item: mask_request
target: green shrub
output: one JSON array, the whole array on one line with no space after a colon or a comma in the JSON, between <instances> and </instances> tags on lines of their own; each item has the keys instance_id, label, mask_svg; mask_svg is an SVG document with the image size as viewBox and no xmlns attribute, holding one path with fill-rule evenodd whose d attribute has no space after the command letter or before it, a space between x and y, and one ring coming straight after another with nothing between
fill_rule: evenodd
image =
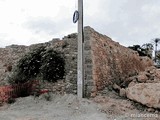
<instances>
[{"instance_id":1,"label":"green shrub","mask_svg":"<svg viewBox=\"0 0 160 120\"><path fill-rule=\"evenodd\" d=\"M65 70L64 69L64 60L60 53L57 52L52 49L45 50L47 49L43 46L41 46L34 49L28 53L18 61L17 65L13 71L13 73L10 78L9 81L11 83L24 83L28 81L28 80L35 79L38 77L44 79L42 80L46 80L54 82L58 80L59 79L63 78Z\"/></svg>"},{"instance_id":2,"label":"green shrub","mask_svg":"<svg viewBox=\"0 0 160 120\"><path fill-rule=\"evenodd\" d=\"M59 53L53 50L53 49L49 49L43 53L42 62L43 63L40 69L41 69L41 74L43 78L43 80L47 80L51 82L55 82L59 79L62 79L64 75L65 71L64 68L64 64L65 64L64 60Z\"/></svg>"}]
</instances>

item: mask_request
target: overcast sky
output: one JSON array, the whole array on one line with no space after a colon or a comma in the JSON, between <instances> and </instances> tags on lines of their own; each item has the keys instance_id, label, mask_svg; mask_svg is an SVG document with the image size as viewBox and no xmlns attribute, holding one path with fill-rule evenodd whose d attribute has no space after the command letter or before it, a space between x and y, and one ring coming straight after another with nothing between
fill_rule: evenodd
<instances>
[{"instance_id":1,"label":"overcast sky","mask_svg":"<svg viewBox=\"0 0 160 120\"><path fill-rule=\"evenodd\" d=\"M77 24L73 24L72 20L73 12L77 9L78 5L77 4L78 0L0 0L0 48L12 44L18 44L29 45L34 43L45 42L50 40L53 38L62 38L68 34L77 32ZM121 44L127 46L135 44L141 44L150 42L154 38L160 37L160 0L84 0L84 26L91 26L97 31L110 37Z\"/></svg>"}]
</instances>

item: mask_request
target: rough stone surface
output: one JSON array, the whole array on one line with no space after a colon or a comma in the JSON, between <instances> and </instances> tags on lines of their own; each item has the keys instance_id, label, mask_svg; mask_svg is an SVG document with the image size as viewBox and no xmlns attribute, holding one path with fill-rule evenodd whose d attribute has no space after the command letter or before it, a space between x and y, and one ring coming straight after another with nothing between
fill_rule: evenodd
<instances>
[{"instance_id":1,"label":"rough stone surface","mask_svg":"<svg viewBox=\"0 0 160 120\"><path fill-rule=\"evenodd\" d=\"M121 87L114 83L113 85L113 89L116 90L120 90L121 88Z\"/></svg>"},{"instance_id":2,"label":"rough stone surface","mask_svg":"<svg viewBox=\"0 0 160 120\"><path fill-rule=\"evenodd\" d=\"M132 86L138 83L160 83L160 78L159 77L160 73L160 69L158 69L153 66L149 67L148 67L144 70L146 71L142 71L137 74L137 75L127 78L125 82L121 84L121 86L125 86L125 88Z\"/></svg>"},{"instance_id":3,"label":"rough stone surface","mask_svg":"<svg viewBox=\"0 0 160 120\"><path fill-rule=\"evenodd\" d=\"M138 82L142 82L142 83L147 81L148 79L148 78L145 74L141 74L137 76L137 80Z\"/></svg>"},{"instance_id":4,"label":"rough stone surface","mask_svg":"<svg viewBox=\"0 0 160 120\"><path fill-rule=\"evenodd\" d=\"M133 86L127 88L126 91L127 98L128 98L135 101L140 103L149 107L158 108L159 110L160 106L160 83L141 83L137 84Z\"/></svg>"},{"instance_id":5,"label":"rough stone surface","mask_svg":"<svg viewBox=\"0 0 160 120\"><path fill-rule=\"evenodd\" d=\"M58 39L54 39L50 41L45 43L35 44L28 46L24 46L14 45L8 46L5 48L0 48L0 85L4 85L8 84L7 81L7 76L13 71L9 71L7 70L8 66L15 66L17 61L26 53L40 46L44 46L47 48L52 48L57 51L62 53L64 55L65 61L65 71L66 73L64 77L65 78L66 86L66 92L72 93L76 94L76 89L77 71L77 34L71 34L69 35L64 37L63 40Z\"/></svg>"},{"instance_id":6,"label":"rough stone surface","mask_svg":"<svg viewBox=\"0 0 160 120\"><path fill-rule=\"evenodd\" d=\"M94 86L89 87L95 90L94 91L95 92L96 92L103 89L107 86L115 83L118 85L125 82L127 78L132 76L137 75L138 72L143 71L144 71L146 67L151 66L153 65L153 61L146 57L140 57L137 52L134 51L123 46L116 42L115 42L110 38L104 35L100 34L93 29L89 27L87 27L84 29L85 33L84 35L88 38L88 40L91 46L89 50L91 51L91 55L92 61L91 60L92 68L93 84ZM89 90L91 91L93 92L93 90Z\"/></svg>"},{"instance_id":7,"label":"rough stone surface","mask_svg":"<svg viewBox=\"0 0 160 120\"><path fill-rule=\"evenodd\" d=\"M129 83L128 87L134 86L136 83L136 81L133 81Z\"/></svg>"},{"instance_id":8,"label":"rough stone surface","mask_svg":"<svg viewBox=\"0 0 160 120\"><path fill-rule=\"evenodd\" d=\"M107 86L115 83L120 86L123 83L125 86L129 84L126 78L131 77L135 75L140 71L144 71L146 67L153 65L152 61L146 57L140 57L137 52L127 48L114 41L110 38L104 35L100 34L93 29L89 27L84 27L84 63L85 61L84 68L84 80L85 96L91 96L89 95L95 96L98 91L103 89ZM48 42L39 44L35 44L30 46L21 46L15 45L9 46L5 48L0 48L0 80L1 80L0 84L2 85L6 84L6 77L10 72L11 65L13 68L17 61L27 52L38 46L44 45L48 48L52 48L64 54L65 62L65 69L66 73L65 76L66 88L66 92L72 93L76 94L77 86L77 34L71 34L64 37L62 40L58 39L54 39ZM159 72L154 78L160 78ZM151 72L154 73L154 70Z\"/></svg>"},{"instance_id":9,"label":"rough stone surface","mask_svg":"<svg viewBox=\"0 0 160 120\"><path fill-rule=\"evenodd\" d=\"M21 57L22 56L28 51L28 47L27 46L17 45L10 45L12 46L8 46L5 48L0 48L0 85L5 85L9 83L6 82L6 78L9 73L10 73L12 68Z\"/></svg>"},{"instance_id":10,"label":"rough stone surface","mask_svg":"<svg viewBox=\"0 0 160 120\"><path fill-rule=\"evenodd\" d=\"M122 88L123 89L120 89L119 95L122 97L126 97L126 89Z\"/></svg>"}]
</instances>

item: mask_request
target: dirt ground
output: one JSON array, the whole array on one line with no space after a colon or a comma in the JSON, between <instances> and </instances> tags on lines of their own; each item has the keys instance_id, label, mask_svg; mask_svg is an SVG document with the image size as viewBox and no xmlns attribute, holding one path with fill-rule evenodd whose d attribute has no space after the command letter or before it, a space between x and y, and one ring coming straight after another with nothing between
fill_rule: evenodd
<instances>
[{"instance_id":1,"label":"dirt ground","mask_svg":"<svg viewBox=\"0 0 160 120\"><path fill-rule=\"evenodd\" d=\"M81 99L74 95L68 94L61 95L53 94L50 95L51 97L50 101L45 100L48 96L45 94L41 95L40 97L36 97L32 96L21 98L16 99L16 102L15 102L11 104L5 104L4 106L0 107L0 120L160 120L160 115L158 111L150 112L145 111L142 107L138 108L130 101L125 99L120 98L114 94L109 92L107 96L101 94L95 98L89 99ZM150 115L150 117L146 117L146 116L139 117L138 115L146 115L144 114Z\"/></svg>"},{"instance_id":2,"label":"dirt ground","mask_svg":"<svg viewBox=\"0 0 160 120\"><path fill-rule=\"evenodd\" d=\"M44 97L35 98L32 96L17 99L16 102L10 105L6 105L1 108L0 115L0 120L89 120L93 119L102 120L106 120L106 115L105 113L101 113L98 109L98 106L91 101L86 99L78 99L76 96L72 95L62 95L64 96L58 95L52 95L52 100L50 101L46 101L44 98Z\"/></svg>"}]
</instances>

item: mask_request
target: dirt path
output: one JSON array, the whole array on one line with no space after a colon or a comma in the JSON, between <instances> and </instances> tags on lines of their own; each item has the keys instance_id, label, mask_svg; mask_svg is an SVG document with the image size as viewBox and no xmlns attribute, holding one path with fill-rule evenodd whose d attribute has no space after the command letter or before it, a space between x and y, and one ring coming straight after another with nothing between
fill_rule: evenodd
<instances>
[{"instance_id":1,"label":"dirt path","mask_svg":"<svg viewBox=\"0 0 160 120\"><path fill-rule=\"evenodd\" d=\"M72 95L56 95L52 94L52 100L50 101L46 101L43 96L40 97L35 99L33 98L35 97L31 96L23 98L18 98L15 103L14 103L10 105L4 105L4 106L0 108L0 120L134 120L133 118L126 117L117 113L113 115L105 112L103 108L104 108L103 104L96 103L91 100L85 99L78 99L76 96ZM106 106L105 110L110 109L109 106ZM138 119L141 120L146 120L144 119ZM112 106L114 109L118 109L116 108L115 108ZM135 120L138 120L137 117Z\"/></svg>"},{"instance_id":2,"label":"dirt path","mask_svg":"<svg viewBox=\"0 0 160 120\"><path fill-rule=\"evenodd\" d=\"M98 120L106 120L106 114L100 112L98 109L97 105L96 105L90 101L85 99L78 100L77 97L76 97L72 95L66 95L62 96L58 95L53 95L52 98L53 98L52 101L47 101L43 99L39 99L39 98L34 99L34 97L19 98L14 104L12 104L7 108L3 108L0 112L0 120L93 120L91 119Z\"/></svg>"}]
</instances>

